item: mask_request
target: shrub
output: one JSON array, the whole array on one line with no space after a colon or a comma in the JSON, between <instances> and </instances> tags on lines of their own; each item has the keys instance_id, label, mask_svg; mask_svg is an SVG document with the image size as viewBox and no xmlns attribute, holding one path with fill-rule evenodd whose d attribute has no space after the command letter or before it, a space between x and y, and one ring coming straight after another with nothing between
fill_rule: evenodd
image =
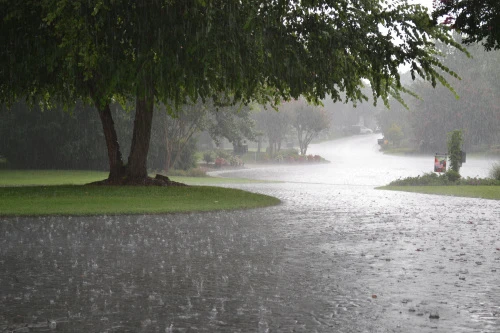
<instances>
[{"instance_id":1,"label":"shrub","mask_svg":"<svg viewBox=\"0 0 500 333\"><path fill-rule=\"evenodd\" d=\"M497 180L489 178L476 178L478 177L473 178L467 177L468 178L463 178L458 181L459 186L460 185L477 185L475 186L481 185L496 186L500 185L500 180Z\"/></svg>"},{"instance_id":2,"label":"shrub","mask_svg":"<svg viewBox=\"0 0 500 333\"><path fill-rule=\"evenodd\" d=\"M226 159L219 157L218 156L215 160L215 163L216 167L220 168L221 167L225 165L227 165L227 163Z\"/></svg>"},{"instance_id":3,"label":"shrub","mask_svg":"<svg viewBox=\"0 0 500 333\"><path fill-rule=\"evenodd\" d=\"M471 177L463 178L457 178L453 181L454 177L461 176L457 173L453 173L453 171L448 171L447 173L439 175L435 173L426 173L421 176L413 177L408 177L403 179L399 179L394 181L389 184L391 186L424 186L428 185L430 186L453 185L483 185L496 186L500 185L500 180L497 180L489 178L485 179L479 178L469 178Z\"/></svg>"},{"instance_id":4,"label":"shrub","mask_svg":"<svg viewBox=\"0 0 500 333\"><path fill-rule=\"evenodd\" d=\"M216 157L224 159L228 160L226 159L228 159L232 156L229 152L222 149L220 149L216 151Z\"/></svg>"},{"instance_id":5,"label":"shrub","mask_svg":"<svg viewBox=\"0 0 500 333\"><path fill-rule=\"evenodd\" d=\"M421 176L413 177L408 177L403 179L399 179L390 183L389 185L394 186L414 186L437 185L449 185L449 180L444 174L440 175L435 174L437 173L429 172L431 173L426 173Z\"/></svg>"},{"instance_id":6,"label":"shrub","mask_svg":"<svg viewBox=\"0 0 500 333\"><path fill-rule=\"evenodd\" d=\"M500 163L496 163L492 165L492 169L490 171L490 178L500 181Z\"/></svg>"},{"instance_id":7,"label":"shrub","mask_svg":"<svg viewBox=\"0 0 500 333\"><path fill-rule=\"evenodd\" d=\"M289 156L298 156L299 154L299 153L298 149L290 148L282 150L280 152L284 157Z\"/></svg>"},{"instance_id":8,"label":"shrub","mask_svg":"<svg viewBox=\"0 0 500 333\"><path fill-rule=\"evenodd\" d=\"M394 145L398 146L401 141L404 137L404 134L401 128L401 127L394 123L393 123L386 133L384 133L386 138L391 141L392 141Z\"/></svg>"},{"instance_id":9,"label":"shrub","mask_svg":"<svg viewBox=\"0 0 500 333\"><path fill-rule=\"evenodd\" d=\"M229 158L229 162L231 166L239 166L243 165L243 162L239 156L232 156Z\"/></svg>"},{"instance_id":10,"label":"shrub","mask_svg":"<svg viewBox=\"0 0 500 333\"><path fill-rule=\"evenodd\" d=\"M461 178L461 174L460 176L459 172L452 170L450 170L445 173L445 174L448 179L450 182L454 182Z\"/></svg>"},{"instance_id":11,"label":"shrub","mask_svg":"<svg viewBox=\"0 0 500 333\"><path fill-rule=\"evenodd\" d=\"M208 164L214 161L214 157L211 151L210 151L203 153L203 160Z\"/></svg>"}]
</instances>

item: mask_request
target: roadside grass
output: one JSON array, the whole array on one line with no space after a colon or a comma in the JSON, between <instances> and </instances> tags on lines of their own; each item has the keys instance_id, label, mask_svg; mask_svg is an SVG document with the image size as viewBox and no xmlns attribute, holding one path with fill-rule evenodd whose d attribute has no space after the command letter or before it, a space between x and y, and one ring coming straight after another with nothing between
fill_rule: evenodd
<instances>
[{"instance_id":1,"label":"roadside grass","mask_svg":"<svg viewBox=\"0 0 500 333\"><path fill-rule=\"evenodd\" d=\"M488 185L480 185L476 186L470 185L456 185L442 186L387 186L379 187L376 189L386 190L410 192L429 194L463 197L482 198L487 199L500 200L500 186Z\"/></svg>"},{"instance_id":2,"label":"roadside grass","mask_svg":"<svg viewBox=\"0 0 500 333\"><path fill-rule=\"evenodd\" d=\"M166 187L147 186L101 186L83 185L94 181L101 180L107 177L107 173L95 171L21 170L0 170L0 216L76 215L156 214L246 209L276 205L280 203L279 199L268 196L235 189L212 186ZM210 185L253 182L251 180L208 177L171 177L172 180L189 184L199 184Z\"/></svg>"}]
</instances>

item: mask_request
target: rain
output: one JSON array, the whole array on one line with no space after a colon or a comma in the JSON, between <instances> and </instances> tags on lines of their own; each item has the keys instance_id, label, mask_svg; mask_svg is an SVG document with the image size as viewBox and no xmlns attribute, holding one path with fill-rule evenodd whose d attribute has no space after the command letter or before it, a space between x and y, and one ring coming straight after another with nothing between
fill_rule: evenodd
<instances>
[{"instance_id":1,"label":"rain","mask_svg":"<svg viewBox=\"0 0 500 333\"><path fill-rule=\"evenodd\" d=\"M500 324L498 273L500 266L500 225L500 207L496 201L383 191L374 189L374 185L384 185L394 169L401 176L417 173L430 164L427 158L393 158L378 152L376 141L379 133L312 145L310 149L337 162L325 165L248 168L236 171L219 172L219 176L232 176L279 180L284 182L238 185L243 189L276 196L284 202L279 206L249 211L179 214L163 216L123 216L2 218L1 223L0 265L2 330L20 332L55 330L69 332L174 332L213 331L384 332L388 331L421 332L434 330L452 332L498 331ZM488 171L491 160L471 159L469 172L480 176Z\"/></svg>"},{"instance_id":2,"label":"rain","mask_svg":"<svg viewBox=\"0 0 500 333\"><path fill-rule=\"evenodd\" d=\"M199 173L216 179L217 185L275 197L282 203L262 208L164 214L129 214L16 216L0 213L0 333L57 332L409 332L500 332L500 205L498 200L393 191L380 188L396 180L422 176L447 178L447 173L434 170L434 156L447 154L451 130L463 134L459 178L465 182L496 181L492 171L500 172L499 51L486 52L480 43L461 47L460 35L420 31L429 19L425 10L409 6L404 13L373 1L341 1L337 2L265 2L230 2L219 6L213 1L135 3L132 11L128 3L58 2L58 11L48 11L40 24L38 10L6 1L0 8L11 10L3 22L10 33L0 54L0 73L7 79L0 84L0 173L75 170L111 173L100 185L173 185L162 180ZM33 8L47 10L56 2L48 0ZM394 29L381 32L382 20ZM380 22L362 21L375 16Z\"/></svg>"}]
</instances>

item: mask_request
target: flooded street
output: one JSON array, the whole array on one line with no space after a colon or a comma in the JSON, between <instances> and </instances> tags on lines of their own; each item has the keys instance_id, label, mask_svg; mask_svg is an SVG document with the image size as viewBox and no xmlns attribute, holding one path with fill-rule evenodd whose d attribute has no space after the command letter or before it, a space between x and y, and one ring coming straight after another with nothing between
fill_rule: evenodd
<instances>
[{"instance_id":1,"label":"flooded street","mask_svg":"<svg viewBox=\"0 0 500 333\"><path fill-rule=\"evenodd\" d=\"M415 176L432 170L433 157L398 157L381 155L376 146L377 134L348 138L311 146L308 152L326 157L332 163L306 166L271 166L227 172L220 175L284 181L280 183L245 184L231 186L275 196L283 201L279 206L256 210L158 216L108 216L86 217L4 218L0 220L0 332L371 332L500 332L500 205L499 201L383 191L373 189L400 177ZM492 161L469 158L461 171L463 176L487 176Z\"/></svg>"}]
</instances>

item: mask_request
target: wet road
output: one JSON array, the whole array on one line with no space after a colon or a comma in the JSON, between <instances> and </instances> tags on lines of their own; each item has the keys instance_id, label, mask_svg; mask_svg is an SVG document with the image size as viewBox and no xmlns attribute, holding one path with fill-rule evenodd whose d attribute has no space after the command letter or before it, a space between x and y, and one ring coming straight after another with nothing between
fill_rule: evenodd
<instances>
[{"instance_id":1,"label":"wet road","mask_svg":"<svg viewBox=\"0 0 500 333\"><path fill-rule=\"evenodd\" d=\"M0 224L0 331L125 332L500 332L500 205L498 201L425 195L375 190L373 185L382 185L397 177L420 174L433 166L431 158L399 158L380 155L373 144L374 136L361 136L313 146L310 152L324 155L333 162L327 165L250 169L226 174L264 179L281 179L284 183L249 184L238 187L279 197L284 202L279 206L257 210L196 214L78 218L39 218L3 219ZM462 175L486 175L491 162L469 159L462 171Z\"/></svg>"}]
</instances>

